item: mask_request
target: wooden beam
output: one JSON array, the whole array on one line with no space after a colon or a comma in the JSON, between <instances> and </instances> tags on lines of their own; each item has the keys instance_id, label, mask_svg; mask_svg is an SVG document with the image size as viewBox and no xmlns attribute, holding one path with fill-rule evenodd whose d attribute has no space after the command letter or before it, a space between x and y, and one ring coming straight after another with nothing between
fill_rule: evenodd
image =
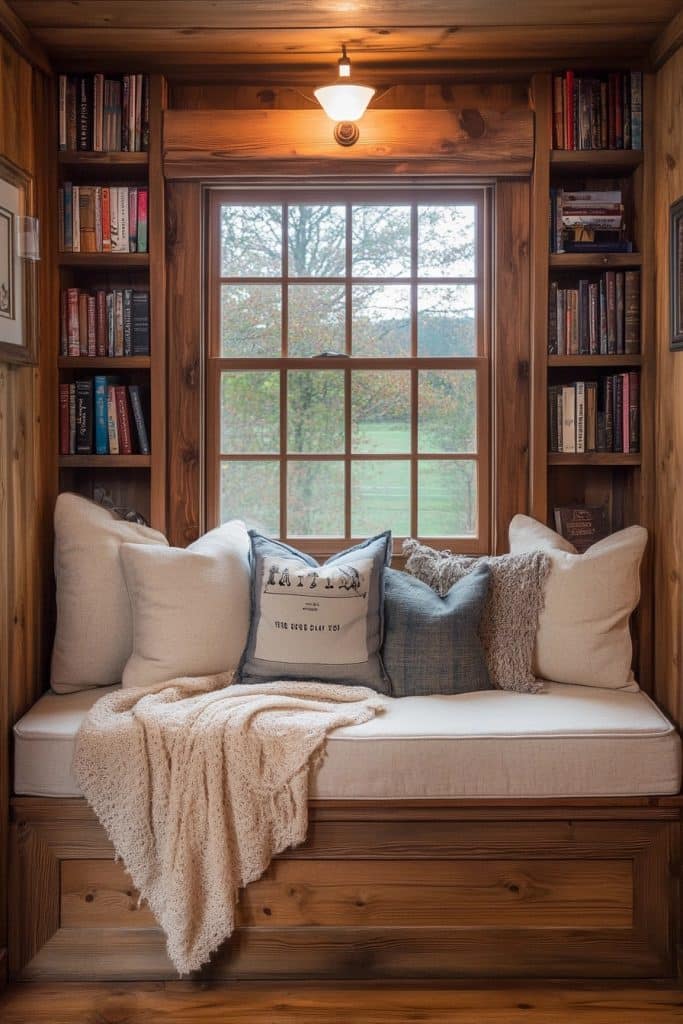
<instances>
[{"instance_id":1,"label":"wooden beam","mask_svg":"<svg viewBox=\"0 0 683 1024\"><path fill-rule=\"evenodd\" d=\"M229 170L231 163L255 160L283 161L315 159L326 161L340 172L370 161L375 173L383 173L383 165L399 162L408 168L419 161L431 161L431 173L522 176L530 173L533 153L533 118L526 105L499 109L481 104L479 108L455 108L448 110L369 110L360 123L360 139L353 147L344 148L334 141L332 124L321 110L188 111L168 110L164 118L164 158L167 177L180 176L173 170L182 164L184 175L192 164L201 165L201 173Z\"/></svg>"},{"instance_id":2,"label":"wooden beam","mask_svg":"<svg viewBox=\"0 0 683 1024\"><path fill-rule=\"evenodd\" d=\"M0 0L0 33L7 38L16 50L35 67L47 74L51 74L51 66L47 54L40 43L36 40L25 25L9 6L6 0Z\"/></svg>"},{"instance_id":3,"label":"wooden beam","mask_svg":"<svg viewBox=\"0 0 683 1024\"><path fill-rule=\"evenodd\" d=\"M662 32L655 40L651 48L650 54L651 62L655 69L663 65L683 44L683 9L675 15Z\"/></svg>"}]
</instances>

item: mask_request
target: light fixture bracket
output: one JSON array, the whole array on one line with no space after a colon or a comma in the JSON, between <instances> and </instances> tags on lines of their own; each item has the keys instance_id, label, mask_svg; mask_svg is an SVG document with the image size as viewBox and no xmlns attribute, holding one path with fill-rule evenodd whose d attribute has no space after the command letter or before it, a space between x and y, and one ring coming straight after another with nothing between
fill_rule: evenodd
<instances>
[{"instance_id":1,"label":"light fixture bracket","mask_svg":"<svg viewBox=\"0 0 683 1024\"><path fill-rule=\"evenodd\" d=\"M346 147L352 146L358 141L359 135L359 129L355 123L346 121L336 123L334 130L334 137L336 142L340 145Z\"/></svg>"}]
</instances>

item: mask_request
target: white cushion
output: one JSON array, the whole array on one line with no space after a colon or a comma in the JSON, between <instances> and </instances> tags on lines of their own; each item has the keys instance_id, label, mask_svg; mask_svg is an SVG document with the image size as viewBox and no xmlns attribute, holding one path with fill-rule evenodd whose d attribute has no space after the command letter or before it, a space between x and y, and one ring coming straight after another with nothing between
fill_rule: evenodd
<instances>
[{"instance_id":1,"label":"white cushion","mask_svg":"<svg viewBox=\"0 0 683 1024\"><path fill-rule=\"evenodd\" d=\"M549 683L540 695L491 690L458 695L386 698L386 711L365 724L338 729L328 738L322 762L312 781L311 797L328 799L418 799L572 797L602 797L675 794L681 784L681 744L675 729L645 694ZM84 715L103 691L62 696L46 693L15 727L15 789L18 794L52 797L81 796L70 770L75 737Z\"/></svg>"},{"instance_id":2,"label":"white cushion","mask_svg":"<svg viewBox=\"0 0 683 1024\"><path fill-rule=\"evenodd\" d=\"M54 564L57 589L57 625L52 657L51 684L54 691L66 693L89 687L105 686L120 682L124 666L133 648L133 627L130 603L119 559L119 548L124 543L156 549L167 544L165 537L153 529L123 520L104 508L75 494L63 493L57 499L54 516L55 536Z\"/></svg>"},{"instance_id":3,"label":"white cushion","mask_svg":"<svg viewBox=\"0 0 683 1024\"><path fill-rule=\"evenodd\" d=\"M511 522L509 532L511 553L541 549L549 555L552 564L545 588L545 606L539 618L535 655L535 671L538 676L555 681L611 688L636 688L631 671L632 651L629 620L640 598L640 564L647 540L647 531L637 525L611 535L593 545L580 556L569 542L543 524L527 516L517 514Z\"/></svg>"},{"instance_id":4,"label":"white cushion","mask_svg":"<svg viewBox=\"0 0 683 1024\"><path fill-rule=\"evenodd\" d=\"M248 560L249 542L244 523L234 520L204 535L186 549L123 545L120 555L134 613L134 641L132 654L124 669L122 682L125 687L144 687L186 675L199 676L237 668L247 639L250 614L250 573Z\"/></svg>"}]
</instances>

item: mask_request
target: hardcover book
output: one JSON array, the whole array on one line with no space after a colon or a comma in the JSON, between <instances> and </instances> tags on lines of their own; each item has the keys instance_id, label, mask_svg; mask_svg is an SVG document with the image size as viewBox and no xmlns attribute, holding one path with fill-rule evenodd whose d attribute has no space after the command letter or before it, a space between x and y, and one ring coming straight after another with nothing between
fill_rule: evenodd
<instances>
[{"instance_id":1,"label":"hardcover book","mask_svg":"<svg viewBox=\"0 0 683 1024\"><path fill-rule=\"evenodd\" d=\"M572 505L554 508L555 527L558 533L571 543L579 553L583 553L593 544L609 535L610 531L608 510L607 506Z\"/></svg>"}]
</instances>

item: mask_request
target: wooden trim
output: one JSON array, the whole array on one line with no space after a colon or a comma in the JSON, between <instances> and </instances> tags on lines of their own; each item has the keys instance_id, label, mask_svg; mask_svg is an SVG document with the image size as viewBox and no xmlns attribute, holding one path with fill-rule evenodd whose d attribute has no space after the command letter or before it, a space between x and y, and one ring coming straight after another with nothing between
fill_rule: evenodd
<instances>
[{"instance_id":1,"label":"wooden trim","mask_svg":"<svg viewBox=\"0 0 683 1024\"><path fill-rule=\"evenodd\" d=\"M680 10L671 20L665 28L655 40L650 49L650 61L654 69L658 70L683 44L683 10Z\"/></svg>"},{"instance_id":2,"label":"wooden trim","mask_svg":"<svg viewBox=\"0 0 683 1024\"><path fill-rule=\"evenodd\" d=\"M166 219L165 186L162 162L162 120L167 100L167 87L164 77L153 74L150 79L150 152L139 156L149 156L149 250L152 255L149 262L150 316L150 381L151 403L150 430L151 469L150 488L150 524L162 533L166 532L167 510L166 467L167 430L166 269Z\"/></svg>"},{"instance_id":3,"label":"wooden trim","mask_svg":"<svg viewBox=\"0 0 683 1024\"><path fill-rule=\"evenodd\" d=\"M15 13L5 0L0 0L0 33L5 36L19 54L37 69L48 75L52 73L50 61L45 50Z\"/></svg>"}]
</instances>

